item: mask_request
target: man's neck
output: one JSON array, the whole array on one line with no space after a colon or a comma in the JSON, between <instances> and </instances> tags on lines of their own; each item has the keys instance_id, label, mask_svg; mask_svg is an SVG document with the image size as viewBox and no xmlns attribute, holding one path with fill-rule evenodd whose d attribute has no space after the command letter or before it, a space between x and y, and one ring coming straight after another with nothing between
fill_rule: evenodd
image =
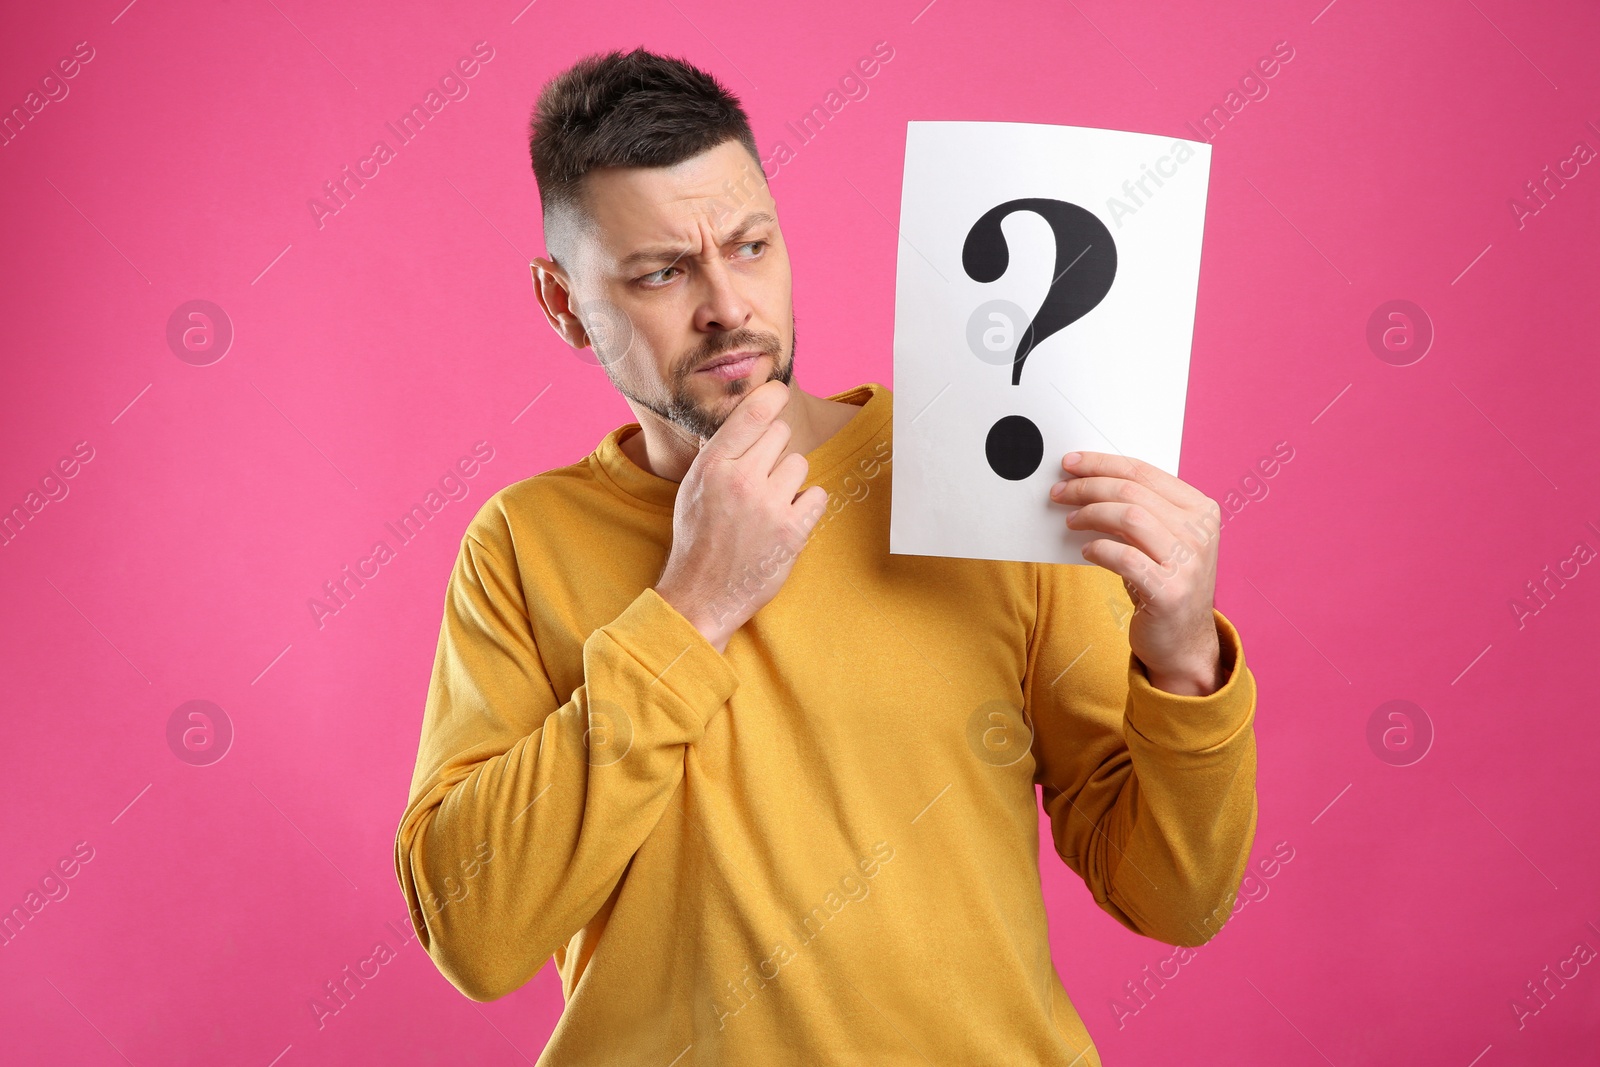
<instances>
[{"instance_id":1,"label":"man's neck","mask_svg":"<svg viewBox=\"0 0 1600 1067\"><path fill-rule=\"evenodd\" d=\"M623 452L637 466L659 477L680 483L698 452L697 442L680 428L667 423L652 412L635 409L642 430L625 438L620 445ZM778 460L791 453L807 454L817 448L841 429L860 411L860 407L807 394L797 386L791 386L791 399L777 417L790 424L791 436Z\"/></svg>"}]
</instances>

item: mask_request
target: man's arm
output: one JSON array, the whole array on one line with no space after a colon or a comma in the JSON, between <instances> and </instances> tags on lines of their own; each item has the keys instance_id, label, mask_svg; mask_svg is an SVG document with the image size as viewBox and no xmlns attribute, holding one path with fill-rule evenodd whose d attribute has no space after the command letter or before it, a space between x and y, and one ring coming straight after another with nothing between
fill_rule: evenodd
<instances>
[{"instance_id":1,"label":"man's arm","mask_svg":"<svg viewBox=\"0 0 1600 1067\"><path fill-rule=\"evenodd\" d=\"M702 736L705 724L736 690L739 680L724 659L693 626L652 589L645 589L614 621L590 634L583 645L583 682L563 703L554 692L535 645L505 516L490 506L468 528L448 585L410 797L395 838L395 868L421 942L443 974L470 998L485 1002L517 989L601 909L636 851L654 827L683 775L684 749Z\"/></svg>"},{"instance_id":2,"label":"man's arm","mask_svg":"<svg viewBox=\"0 0 1600 1067\"><path fill-rule=\"evenodd\" d=\"M1152 686L1124 631L1134 606L1120 576L1103 568L1038 563L1038 614L1023 691L1033 729L1036 772L1058 855L1086 882L1097 904L1131 930L1174 945L1199 945L1210 939L1226 921L1245 869L1257 822L1255 720L1256 689L1236 629L1219 611L1214 613L1221 654L1222 684L1207 696L1178 695Z\"/></svg>"}]
</instances>

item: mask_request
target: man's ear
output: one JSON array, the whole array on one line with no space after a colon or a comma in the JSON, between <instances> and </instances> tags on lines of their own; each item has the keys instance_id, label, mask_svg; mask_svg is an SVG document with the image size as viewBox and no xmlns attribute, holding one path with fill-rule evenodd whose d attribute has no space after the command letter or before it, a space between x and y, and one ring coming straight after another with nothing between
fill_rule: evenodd
<instances>
[{"instance_id":1,"label":"man's ear","mask_svg":"<svg viewBox=\"0 0 1600 1067\"><path fill-rule=\"evenodd\" d=\"M569 278L561 267L551 259L537 258L530 265L536 297L551 326L566 343L575 348L587 347L590 341L582 324L572 310Z\"/></svg>"}]
</instances>

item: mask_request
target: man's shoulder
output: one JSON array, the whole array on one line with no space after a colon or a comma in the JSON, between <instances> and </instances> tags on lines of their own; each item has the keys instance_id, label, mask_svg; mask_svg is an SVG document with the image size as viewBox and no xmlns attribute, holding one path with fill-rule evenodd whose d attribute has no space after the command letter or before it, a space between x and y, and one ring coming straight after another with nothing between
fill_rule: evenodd
<instances>
[{"instance_id":1,"label":"man's shoulder","mask_svg":"<svg viewBox=\"0 0 1600 1067\"><path fill-rule=\"evenodd\" d=\"M606 494L593 469L592 453L575 462L508 483L490 495L479 508L467 526L464 536L511 557L520 543L524 544L542 529L559 529L575 517L596 511L593 502L596 494Z\"/></svg>"}]
</instances>

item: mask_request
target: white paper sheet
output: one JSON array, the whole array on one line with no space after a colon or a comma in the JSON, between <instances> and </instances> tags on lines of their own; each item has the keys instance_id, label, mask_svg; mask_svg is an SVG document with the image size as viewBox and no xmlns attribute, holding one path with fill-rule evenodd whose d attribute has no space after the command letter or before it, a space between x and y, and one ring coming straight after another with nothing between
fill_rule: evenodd
<instances>
[{"instance_id":1,"label":"white paper sheet","mask_svg":"<svg viewBox=\"0 0 1600 1067\"><path fill-rule=\"evenodd\" d=\"M1049 500L1049 486L1062 478L1061 457L1074 448L1130 455L1177 476L1211 155L1206 143L1129 132L1027 123L908 121L897 269L894 350L895 411L890 549L892 553L1082 564L1081 546L1105 533L1065 529L1065 506Z\"/></svg>"}]
</instances>

